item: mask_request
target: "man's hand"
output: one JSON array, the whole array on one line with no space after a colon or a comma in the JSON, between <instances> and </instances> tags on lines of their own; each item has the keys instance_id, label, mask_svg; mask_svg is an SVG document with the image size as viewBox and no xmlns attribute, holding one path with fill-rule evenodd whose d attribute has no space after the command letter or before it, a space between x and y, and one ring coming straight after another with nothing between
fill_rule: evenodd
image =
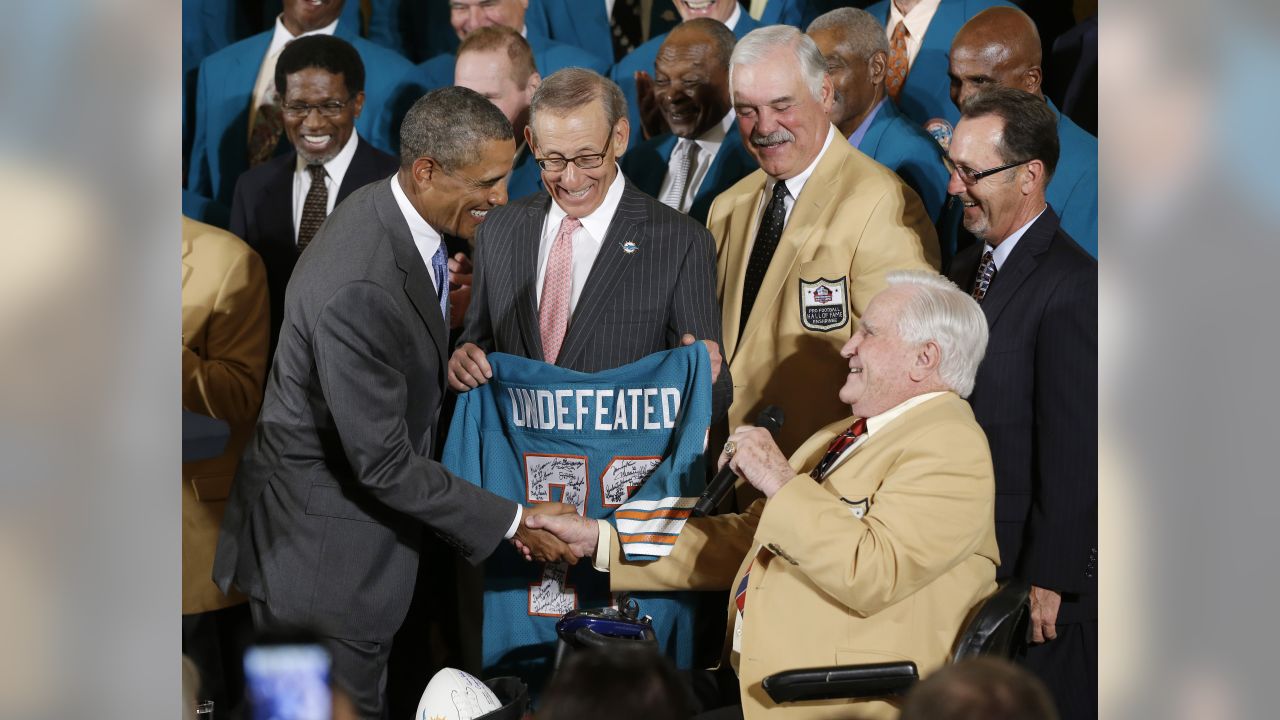
<instances>
[{"instance_id":1,"label":"man's hand","mask_svg":"<svg viewBox=\"0 0 1280 720\"><path fill-rule=\"evenodd\" d=\"M718 469L728 462L738 476L744 478L769 498L796 475L767 429L753 426L741 426L730 435L726 446L735 447L734 457L728 458L722 449L718 463Z\"/></svg>"},{"instance_id":2,"label":"man's hand","mask_svg":"<svg viewBox=\"0 0 1280 720\"><path fill-rule=\"evenodd\" d=\"M599 523L595 520L575 514L548 515L544 514L529 518L529 526L546 530L568 545L574 554L580 557L586 557L594 555L599 539Z\"/></svg>"},{"instance_id":3,"label":"man's hand","mask_svg":"<svg viewBox=\"0 0 1280 720\"><path fill-rule=\"evenodd\" d=\"M464 392L487 382L492 376L492 371L487 359L485 352L473 343L465 343L454 352L448 363L448 377L450 386L457 392Z\"/></svg>"},{"instance_id":4,"label":"man's hand","mask_svg":"<svg viewBox=\"0 0 1280 720\"><path fill-rule=\"evenodd\" d=\"M652 78L645 70L635 72L634 77L636 84L638 110L643 138L648 139L667 132L669 128L659 106Z\"/></svg>"},{"instance_id":5,"label":"man's hand","mask_svg":"<svg viewBox=\"0 0 1280 720\"><path fill-rule=\"evenodd\" d=\"M722 365L722 357L717 342L710 340L702 340L706 344L711 366L712 378L712 383L716 382ZM688 346L698 341L691 333L685 333L681 338L682 346Z\"/></svg>"},{"instance_id":6,"label":"man's hand","mask_svg":"<svg viewBox=\"0 0 1280 720\"><path fill-rule=\"evenodd\" d=\"M573 552L567 545L550 532L540 529L530 523L540 517L558 517L564 515L578 516L574 506L556 502L547 502L525 507L520 524L512 540L517 549L523 554L526 560L535 560L541 562L567 562L573 566L582 554Z\"/></svg>"},{"instance_id":7,"label":"man's hand","mask_svg":"<svg viewBox=\"0 0 1280 720\"><path fill-rule=\"evenodd\" d=\"M1038 644L1050 641L1056 638L1056 622L1061 602L1061 595L1054 591L1039 587L1032 586L1030 590L1030 607L1031 643Z\"/></svg>"},{"instance_id":8,"label":"man's hand","mask_svg":"<svg viewBox=\"0 0 1280 720\"><path fill-rule=\"evenodd\" d=\"M449 292L449 316L450 329L462 328L464 318L470 301L473 271L473 266L470 259L463 253L458 253L448 260Z\"/></svg>"}]
</instances>

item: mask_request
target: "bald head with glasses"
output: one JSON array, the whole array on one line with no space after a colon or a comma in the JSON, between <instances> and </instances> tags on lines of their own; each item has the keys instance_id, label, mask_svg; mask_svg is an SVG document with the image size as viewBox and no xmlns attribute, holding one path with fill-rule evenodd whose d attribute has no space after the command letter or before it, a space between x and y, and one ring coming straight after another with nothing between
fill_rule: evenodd
<instances>
[{"instance_id":1,"label":"bald head with glasses","mask_svg":"<svg viewBox=\"0 0 1280 720\"><path fill-rule=\"evenodd\" d=\"M963 204L963 226L978 239L995 247L1042 212L1046 206L1045 191L1058 163L1059 147L1056 118L1043 100L1029 92L1002 86L991 86L969 96L961 106L962 116L956 127L948 152L943 157L950 174L948 194Z\"/></svg>"}]
</instances>

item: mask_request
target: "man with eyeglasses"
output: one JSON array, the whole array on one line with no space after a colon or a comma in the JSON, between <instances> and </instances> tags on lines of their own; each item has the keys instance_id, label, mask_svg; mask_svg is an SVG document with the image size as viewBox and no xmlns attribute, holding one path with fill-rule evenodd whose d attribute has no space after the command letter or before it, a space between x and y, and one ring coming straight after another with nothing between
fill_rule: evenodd
<instances>
[{"instance_id":1,"label":"man with eyeglasses","mask_svg":"<svg viewBox=\"0 0 1280 720\"><path fill-rule=\"evenodd\" d=\"M332 678L351 696L360 718L384 717L386 668L394 635L408 613L428 528L469 563L480 563L506 538L517 538L542 561L573 560L566 547L525 523L536 513L574 511L571 506L544 502L525 508L464 481L433 460L448 345L448 270L443 235L471 237L489 210L504 203L514 148L510 123L489 100L466 88L445 88L417 100L402 122L400 171L354 192L323 224L299 260L286 294L282 331L256 430L239 466L222 525L213 573L223 593L234 585L250 597L250 612L256 628L308 627L319 634L332 659ZM436 592L453 592L451 581Z\"/></svg>"},{"instance_id":2,"label":"man with eyeglasses","mask_svg":"<svg viewBox=\"0 0 1280 720\"><path fill-rule=\"evenodd\" d=\"M1046 191L1047 199L1058 214L1065 229L1078 244L1096 258L1098 251L1098 140L1060 112L1042 93L1041 42L1035 24L1027 14L1017 8L997 7L979 13L966 23L956 35L950 51L949 66L951 100L958 107L981 87L993 83L1026 91L1043 100L1058 118L1056 128L1060 150L1060 160ZM952 231L949 226L942 231L945 236Z\"/></svg>"},{"instance_id":3,"label":"man with eyeglasses","mask_svg":"<svg viewBox=\"0 0 1280 720\"><path fill-rule=\"evenodd\" d=\"M1041 98L1021 90L994 85L967 97L948 152L952 173L948 190L963 207L963 226L980 241L957 255L949 277L978 300L990 325L990 341L969 402L990 443L996 479L995 521L1001 561L999 577L1018 577L1031 583L1031 641L1024 661L1051 689L1063 718L1097 717L1097 264L1064 229L1045 193L1058 164L1057 116Z\"/></svg>"},{"instance_id":4,"label":"man with eyeglasses","mask_svg":"<svg viewBox=\"0 0 1280 720\"><path fill-rule=\"evenodd\" d=\"M411 63L397 53L359 37L358 23L351 23L344 0L283 0L281 13L275 21L274 28L231 45L205 58L199 66L194 113L189 122L193 127L191 153L183 201L184 215L225 227L235 185L241 173L283 153L284 117L274 82L276 63L288 43L304 36L323 35L341 38L351 43L361 57L365 72L366 105L356 124L364 139L385 152L396 151L394 126Z\"/></svg>"},{"instance_id":5,"label":"man with eyeglasses","mask_svg":"<svg viewBox=\"0 0 1280 720\"><path fill-rule=\"evenodd\" d=\"M715 298L715 249L707 229L636 189L621 173L616 160L627 149L630 131L623 94L614 82L583 68L568 68L545 79L533 96L525 138L542 170L544 190L495 210L476 236L473 293L460 343L449 363L449 384L460 393L477 386L492 376L485 354L502 352L536 359L586 373L615 368L659 351L704 340L710 353L713 378L713 418L722 418L732 396L729 374L721 371L719 310Z\"/></svg>"},{"instance_id":6,"label":"man with eyeglasses","mask_svg":"<svg viewBox=\"0 0 1280 720\"><path fill-rule=\"evenodd\" d=\"M284 311L285 290L299 256L334 207L358 188L395 173L397 160L370 145L354 128L364 109L364 67L358 52L343 39L318 34L290 42L277 61L274 82L282 101L284 132L294 149L244 173L237 182L231 206L230 230L256 250L265 262L271 303L271 351L273 355Z\"/></svg>"}]
</instances>

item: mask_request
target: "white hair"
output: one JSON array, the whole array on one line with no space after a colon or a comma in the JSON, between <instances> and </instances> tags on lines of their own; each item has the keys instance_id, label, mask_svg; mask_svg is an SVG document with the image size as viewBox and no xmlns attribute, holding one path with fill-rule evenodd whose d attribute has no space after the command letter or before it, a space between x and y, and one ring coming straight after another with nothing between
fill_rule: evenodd
<instances>
[{"instance_id":1,"label":"white hair","mask_svg":"<svg viewBox=\"0 0 1280 720\"><path fill-rule=\"evenodd\" d=\"M821 101L823 81L827 71L826 61L812 39L792 25L770 25L751 31L736 44L730 60L729 77L731 92L735 86L733 80L735 68L741 65L755 65L763 63L780 47L789 47L796 57L801 75L815 100Z\"/></svg>"},{"instance_id":2,"label":"white hair","mask_svg":"<svg viewBox=\"0 0 1280 720\"><path fill-rule=\"evenodd\" d=\"M939 345L941 356L938 372L942 381L962 398L967 398L973 389L976 373L985 352L988 339L988 324L979 304L945 277L932 272L913 270L890 271L886 279L889 286L908 286L913 289L912 297L904 303L897 323L899 335L906 342L919 345L931 340Z\"/></svg>"}]
</instances>

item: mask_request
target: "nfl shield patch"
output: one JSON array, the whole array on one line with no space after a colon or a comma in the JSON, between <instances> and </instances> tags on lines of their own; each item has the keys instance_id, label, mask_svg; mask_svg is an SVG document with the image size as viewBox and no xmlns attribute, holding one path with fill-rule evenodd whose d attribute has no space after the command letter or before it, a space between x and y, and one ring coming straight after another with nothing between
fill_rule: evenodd
<instances>
[{"instance_id":1,"label":"nfl shield patch","mask_svg":"<svg viewBox=\"0 0 1280 720\"><path fill-rule=\"evenodd\" d=\"M844 327L848 322L847 291L847 277L842 277L837 280L820 279L812 282L800 279L800 313L802 324L806 329L821 332L828 332Z\"/></svg>"}]
</instances>

